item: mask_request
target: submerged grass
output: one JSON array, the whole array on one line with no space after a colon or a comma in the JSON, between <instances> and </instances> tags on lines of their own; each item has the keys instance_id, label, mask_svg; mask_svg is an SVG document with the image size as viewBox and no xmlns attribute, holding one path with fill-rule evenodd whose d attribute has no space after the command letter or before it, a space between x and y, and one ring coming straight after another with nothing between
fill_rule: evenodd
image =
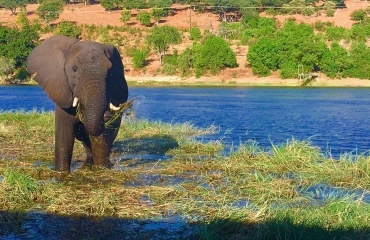
<instances>
[{"instance_id":1,"label":"submerged grass","mask_svg":"<svg viewBox=\"0 0 370 240\"><path fill-rule=\"evenodd\" d=\"M187 221L203 226L196 237L204 239L370 239L370 158L364 155L359 155L354 158L343 157L338 160L325 158L319 150L306 141L289 140L286 144L279 146L272 145L271 150L266 151L253 142L241 146L226 156L221 153L224 147L219 141L203 143L195 140L196 136L214 132L215 128L197 129L190 124L168 124L143 120L131 122L127 120L123 123L114 147L112 157L116 165L113 170L80 168L65 176L60 176L50 168L53 157L53 113L15 113L0 113L0 211L24 212L37 210L56 215L101 217L109 217L127 219L160 219L167 216L177 214ZM75 163L83 157L82 145L77 145L74 153ZM17 218L12 220L0 218L0 226L10 221L22 221Z\"/></svg>"}]
</instances>

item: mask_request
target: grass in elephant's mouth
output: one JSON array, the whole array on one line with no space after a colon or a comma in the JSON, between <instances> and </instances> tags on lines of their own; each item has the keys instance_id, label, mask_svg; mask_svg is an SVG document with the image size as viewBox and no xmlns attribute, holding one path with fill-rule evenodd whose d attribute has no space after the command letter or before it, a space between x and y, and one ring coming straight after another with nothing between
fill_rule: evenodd
<instances>
[{"instance_id":1,"label":"grass in elephant's mouth","mask_svg":"<svg viewBox=\"0 0 370 240\"><path fill-rule=\"evenodd\" d=\"M20 212L41 211L55 215L103 217L111 217L123 219L160 219L169 215L179 215L188 222L196 223L203 226L198 236L204 238L303 239L368 239L370 235L370 158L363 156L357 156L353 159L334 160L325 158L317 149L306 142L291 140L282 146L272 146L271 151L265 151L253 143L242 145L227 156L222 155L223 144L219 141L204 143L194 140L195 136L214 131L214 129L197 129L190 124L175 125L142 120L135 122L124 122L113 149L112 158L115 163L115 170L79 168L60 180L57 175L51 168L53 156L53 113L0 113L0 212ZM74 154L75 159L83 159L83 147L77 144ZM0 216L0 235L6 233L6 220Z\"/></svg>"}]
</instances>

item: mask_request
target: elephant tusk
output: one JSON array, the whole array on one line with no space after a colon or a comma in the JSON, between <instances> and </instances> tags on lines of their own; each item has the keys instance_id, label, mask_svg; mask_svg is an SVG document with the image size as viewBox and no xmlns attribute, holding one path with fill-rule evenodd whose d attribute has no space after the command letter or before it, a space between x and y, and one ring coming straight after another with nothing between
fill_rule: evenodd
<instances>
[{"instance_id":1,"label":"elephant tusk","mask_svg":"<svg viewBox=\"0 0 370 240\"><path fill-rule=\"evenodd\" d=\"M33 80L37 74L37 72L36 72L32 74L31 77Z\"/></svg>"},{"instance_id":2,"label":"elephant tusk","mask_svg":"<svg viewBox=\"0 0 370 240\"><path fill-rule=\"evenodd\" d=\"M111 106L109 106L111 110L116 111L120 110L120 107L118 107L114 106L111 102L110 105Z\"/></svg>"},{"instance_id":3,"label":"elephant tusk","mask_svg":"<svg viewBox=\"0 0 370 240\"><path fill-rule=\"evenodd\" d=\"M75 107L76 107L78 103L78 99L76 96L73 101L73 102L72 106Z\"/></svg>"}]
</instances>

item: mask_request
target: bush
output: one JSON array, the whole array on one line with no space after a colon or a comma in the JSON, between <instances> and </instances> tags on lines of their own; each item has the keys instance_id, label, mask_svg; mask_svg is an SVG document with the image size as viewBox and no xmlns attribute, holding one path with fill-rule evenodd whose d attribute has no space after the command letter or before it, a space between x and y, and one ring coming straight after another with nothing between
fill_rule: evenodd
<instances>
[{"instance_id":1,"label":"bush","mask_svg":"<svg viewBox=\"0 0 370 240\"><path fill-rule=\"evenodd\" d=\"M355 10L355 11L351 13L351 20L358 21L362 21L366 19L367 15L367 12L366 14L365 10L359 9L360 10Z\"/></svg>"},{"instance_id":2,"label":"bush","mask_svg":"<svg viewBox=\"0 0 370 240\"><path fill-rule=\"evenodd\" d=\"M192 47L187 47L178 57L177 62L177 66L178 70L181 74L181 76L186 76L190 75L192 69L194 65L193 66L194 60L194 52Z\"/></svg>"},{"instance_id":3,"label":"bush","mask_svg":"<svg viewBox=\"0 0 370 240\"><path fill-rule=\"evenodd\" d=\"M36 14L44 21L48 24L50 24L50 22L58 18L61 13L63 10L64 1L62 0L44 0L46 1L42 1L42 2L37 9Z\"/></svg>"},{"instance_id":4,"label":"bush","mask_svg":"<svg viewBox=\"0 0 370 240\"><path fill-rule=\"evenodd\" d=\"M192 40L196 40L196 41L200 39L201 39L202 35L201 34L200 28L198 27L192 27L189 32L189 39Z\"/></svg>"},{"instance_id":5,"label":"bush","mask_svg":"<svg viewBox=\"0 0 370 240\"><path fill-rule=\"evenodd\" d=\"M347 58L347 60L345 68L343 72L343 76L346 77L351 77L363 79L369 79L370 81L370 48L363 42L354 42L351 47L351 48L349 52L349 58Z\"/></svg>"},{"instance_id":6,"label":"bush","mask_svg":"<svg viewBox=\"0 0 370 240\"><path fill-rule=\"evenodd\" d=\"M82 32L82 31L81 27L78 26L72 22L67 21L63 21L58 24L58 28L55 31L56 34L61 35L62 35L74 38L79 38Z\"/></svg>"},{"instance_id":7,"label":"bush","mask_svg":"<svg viewBox=\"0 0 370 240\"><path fill-rule=\"evenodd\" d=\"M274 40L267 38L261 38L255 43L251 45L247 55L247 59L251 65L253 73L262 76L266 76L270 75L270 70L276 70L278 67L279 59L278 50Z\"/></svg>"},{"instance_id":8,"label":"bush","mask_svg":"<svg viewBox=\"0 0 370 240\"><path fill-rule=\"evenodd\" d=\"M13 61L16 68L17 67L24 66L27 58L30 53L36 46L39 36L37 32L30 26L22 28L23 29L8 28L0 25L0 56Z\"/></svg>"},{"instance_id":9,"label":"bush","mask_svg":"<svg viewBox=\"0 0 370 240\"><path fill-rule=\"evenodd\" d=\"M346 31L347 31L344 27L340 27L334 26L332 27L328 27L326 30L326 35L328 40L333 41L338 41L342 39L344 39Z\"/></svg>"},{"instance_id":10,"label":"bush","mask_svg":"<svg viewBox=\"0 0 370 240\"><path fill-rule=\"evenodd\" d=\"M205 40L203 44L194 44L194 66L197 74L203 74L204 71L209 70L213 74L218 73L220 69L228 67L236 67L237 65L235 53L231 49L228 43L221 38L213 35L209 37Z\"/></svg>"},{"instance_id":11,"label":"bush","mask_svg":"<svg viewBox=\"0 0 370 240\"><path fill-rule=\"evenodd\" d=\"M149 51L145 49L143 50L136 49L133 53L132 60L133 65L134 69L144 68L143 67L145 66L145 62L148 55Z\"/></svg>"},{"instance_id":12,"label":"bush","mask_svg":"<svg viewBox=\"0 0 370 240\"><path fill-rule=\"evenodd\" d=\"M338 77L338 74L342 73L346 65L347 57L348 59L348 54L346 50L340 46L337 42L333 42L331 46L331 49L329 49L325 52L321 61L320 60L320 65L321 71L327 75L328 77L333 78Z\"/></svg>"},{"instance_id":13,"label":"bush","mask_svg":"<svg viewBox=\"0 0 370 240\"><path fill-rule=\"evenodd\" d=\"M142 11L138 13L136 17L139 22L144 26L150 26L151 22L150 20L151 18L150 13L149 13L145 11Z\"/></svg>"},{"instance_id":14,"label":"bush","mask_svg":"<svg viewBox=\"0 0 370 240\"><path fill-rule=\"evenodd\" d=\"M123 10L122 8L120 21L124 23L128 22L131 18L131 10L128 10L124 8Z\"/></svg>"}]
</instances>

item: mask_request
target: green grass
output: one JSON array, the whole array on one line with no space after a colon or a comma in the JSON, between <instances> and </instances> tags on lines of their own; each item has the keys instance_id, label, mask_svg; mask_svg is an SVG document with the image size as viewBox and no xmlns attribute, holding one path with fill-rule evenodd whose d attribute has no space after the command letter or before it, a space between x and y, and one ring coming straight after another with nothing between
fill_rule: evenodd
<instances>
[{"instance_id":1,"label":"green grass","mask_svg":"<svg viewBox=\"0 0 370 240\"><path fill-rule=\"evenodd\" d=\"M178 214L190 223L202 226L196 236L201 239L370 239L370 204L360 196L354 197L355 191L370 195L370 158L364 155L343 155L340 160L328 159L314 146L309 142L292 139L280 146L272 145L271 150L266 151L253 142L241 146L228 156L223 156L220 151L225 147L218 141L203 143L195 140L196 136L212 133L217 129L213 126L208 129L198 129L188 123L180 124L169 124L140 120L123 122L111 156L116 167L112 170L101 168L92 170L87 168L78 169L67 175L62 176L50 169L53 160L54 122L52 113L17 113L0 113L0 211L15 212L43 211L50 214L68 216L83 216L95 218L110 217L124 219L160 219L170 214ZM323 196L321 192L303 194L299 191L312 186L325 186L344 190L342 195L330 194ZM14 228L19 225L20 218L0 218L0 227L5 225ZM83 159L83 147L77 143L74 154L74 160ZM158 156L153 159L145 156Z\"/></svg>"}]
</instances>

